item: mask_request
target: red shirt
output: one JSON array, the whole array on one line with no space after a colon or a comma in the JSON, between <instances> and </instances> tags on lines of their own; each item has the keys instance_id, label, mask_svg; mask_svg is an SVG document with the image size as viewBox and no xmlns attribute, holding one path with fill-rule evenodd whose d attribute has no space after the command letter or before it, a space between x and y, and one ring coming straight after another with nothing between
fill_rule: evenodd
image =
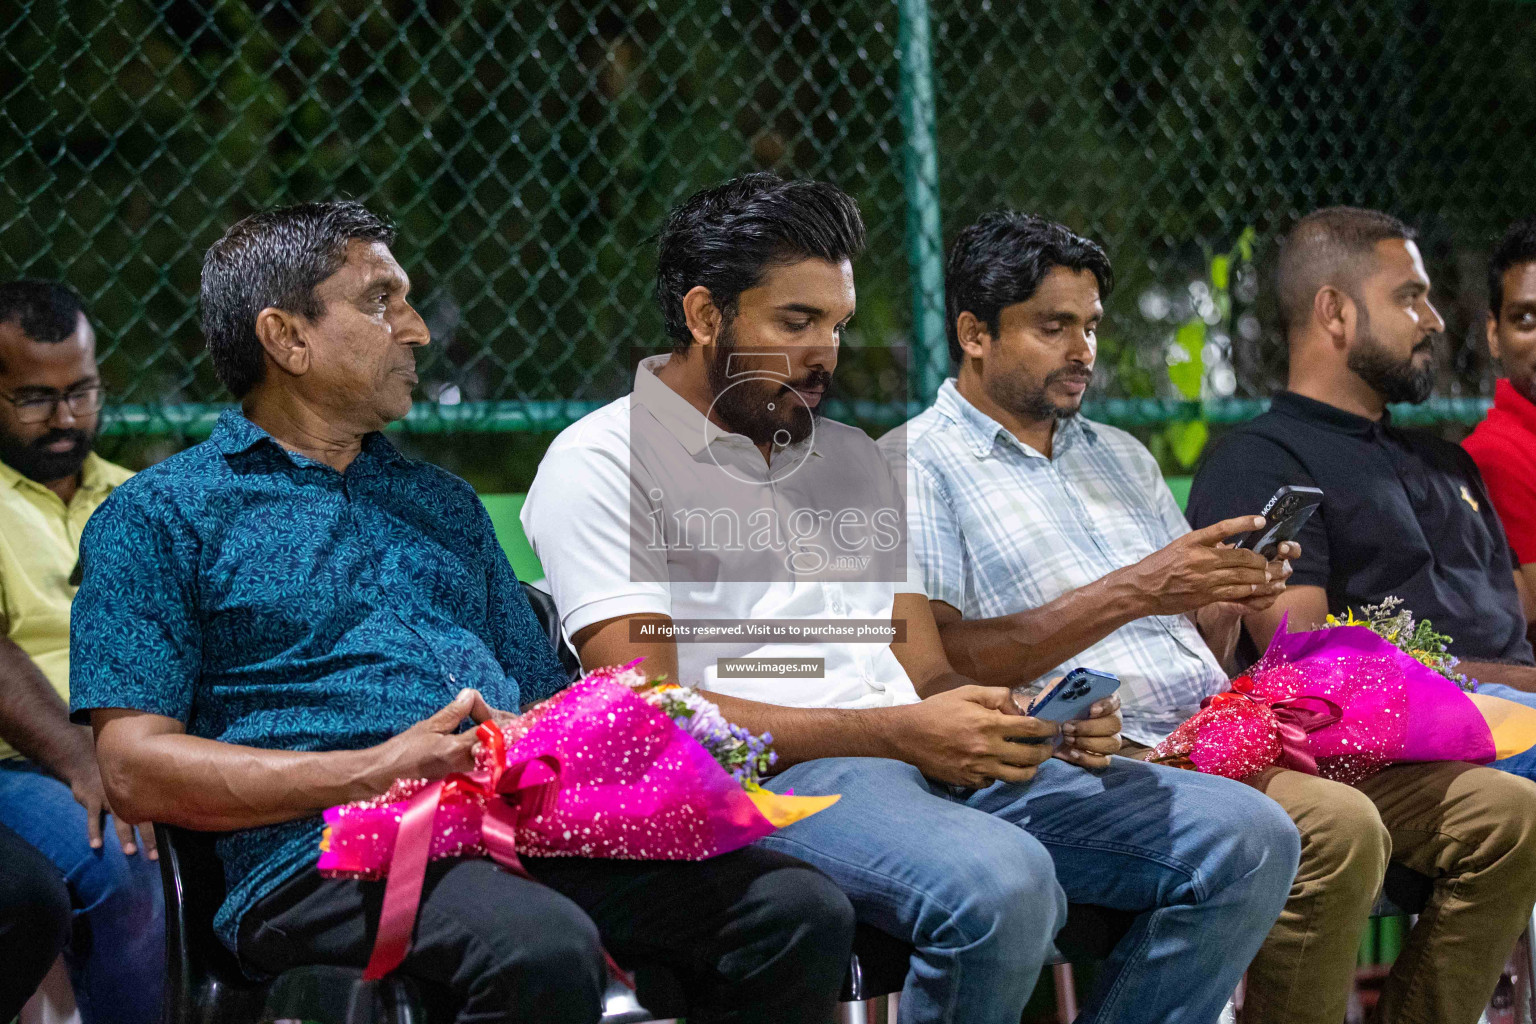
<instances>
[{"instance_id":1,"label":"red shirt","mask_svg":"<svg viewBox=\"0 0 1536 1024\"><path fill-rule=\"evenodd\" d=\"M1494 403L1487 416L1465 440L1463 445L1477 464L1519 564L1536 563L1536 405L1516 391L1507 379L1499 379L1496 384Z\"/></svg>"}]
</instances>

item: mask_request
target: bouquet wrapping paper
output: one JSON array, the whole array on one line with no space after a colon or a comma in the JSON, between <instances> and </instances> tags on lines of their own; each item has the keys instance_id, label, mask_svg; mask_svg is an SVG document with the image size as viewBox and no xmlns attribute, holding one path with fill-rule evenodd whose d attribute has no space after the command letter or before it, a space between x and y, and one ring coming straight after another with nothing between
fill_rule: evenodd
<instances>
[{"instance_id":1,"label":"bouquet wrapping paper","mask_svg":"<svg viewBox=\"0 0 1536 1024\"><path fill-rule=\"evenodd\" d=\"M330 877L388 878L379 935L366 977L379 978L391 971L406 955L428 861L448 857L487 856L526 877L519 856L699 860L730 852L833 803L838 798L778 795L731 777L704 746L635 689L633 666L593 673L507 725L481 724L477 768L435 781L399 780L382 797L328 809L318 869Z\"/></svg>"},{"instance_id":2,"label":"bouquet wrapping paper","mask_svg":"<svg viewBox=\"0 0 1536 1024\"><path fill-rule=\"evenodd\" d=\"M1239 779L1275 764L1350 783L1360 781L1393 762L1460 760L1483 764L1536 746L1536 711L1508 701L1467 691L1366 627L1348 625L1288 634L1282 622L1263 657L1226 692L1207 699L1198 712L1155 748L1154 759Z\"/></svg>"}]
</instances>

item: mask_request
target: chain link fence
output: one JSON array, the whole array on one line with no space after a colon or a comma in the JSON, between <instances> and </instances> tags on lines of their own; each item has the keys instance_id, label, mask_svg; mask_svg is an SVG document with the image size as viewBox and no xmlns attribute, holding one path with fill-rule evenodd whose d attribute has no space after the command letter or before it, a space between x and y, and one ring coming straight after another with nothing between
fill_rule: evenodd
<instances>
[{"instance_id":1,"label":"chain link fence","mask_svg":"<svg viewBox=\"0 0 1536 1024\"><path fill-rule=\"evenodd\" d=\"M942 313L942 243L979 212L1004 203L1061 219L1107 245L1121 279L1103 332L1097 414L1151 429L1165 459L1196 452L1206 423L1244 417L1285 375L1263 279L1275 234L1312 207L1344 201L1386 208L1418 224L1449 331L1441 399L1420 415L1463 420L1479 415L1492 378L1480 337L1486 249L1509 219L1536 211L1536 183L1521 159L1536 126L1536 67L1517 45L1536 31L1536 4L1506 0L1271 2L1260 0L927 0L734 3L730 0L565 0L561 2L350 0L0 0L0 276L61 277L87 296L112 397L111 432L197 437L224 400L203 348L195 309L201 252L236 218L267 205L343 194L361 198L400 224L399 254L435 338L410 428L423 432L547 431L628 390L631 351L664 343L651 295L652 238L669 206L698 187L754 168L831 179L859 198L870 231L850 345L901 349L915 396L927 397L947 370ZM892 401L866 419L899 420L907 407Z\"/></svg>"}]
</instances>

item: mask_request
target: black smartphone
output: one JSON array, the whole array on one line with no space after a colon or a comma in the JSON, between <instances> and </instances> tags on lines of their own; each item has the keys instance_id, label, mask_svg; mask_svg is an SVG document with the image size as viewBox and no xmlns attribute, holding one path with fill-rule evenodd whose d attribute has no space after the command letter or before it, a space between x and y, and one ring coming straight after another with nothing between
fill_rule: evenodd
<instances>
[{"instance_id":1,"label":"black smartphone","mask_svg":"<svg viewBox=\"0 0 1536 1024\"><path fill-rule=\"evenodd\" d=\"M1280 544L1294 539L1308 519L1322 502L1323 492L1316 487L1289 485L1280 488L1259 513L1267 519L1265 527L1244 536L1238 543L1238 547L1254 550L1268 560L1274 560Z\"/></svg>"}]
</instances>

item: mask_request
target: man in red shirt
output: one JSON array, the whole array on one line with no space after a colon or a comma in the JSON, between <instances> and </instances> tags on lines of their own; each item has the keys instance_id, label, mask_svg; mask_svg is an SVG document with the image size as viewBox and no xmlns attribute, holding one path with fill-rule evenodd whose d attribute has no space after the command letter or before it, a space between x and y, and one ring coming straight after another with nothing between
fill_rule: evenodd
<instances>
[{"instance_id":1,"label":"man in red shirt","mask_svg":"<svg viewBox=\"0 0 1536 1024\"><path fill-rule=\"evenodd\" d=\"M1501 363L1505 377L1497 381L1493 408L1463 444L1480 470L1519 567L1515 575L1528 622L1536 618L1536 217L1514 223L1496 247L1490 259L1489 278L1490 302L1485 331L1491 355Z\"/></svg>"}]
</instances>

